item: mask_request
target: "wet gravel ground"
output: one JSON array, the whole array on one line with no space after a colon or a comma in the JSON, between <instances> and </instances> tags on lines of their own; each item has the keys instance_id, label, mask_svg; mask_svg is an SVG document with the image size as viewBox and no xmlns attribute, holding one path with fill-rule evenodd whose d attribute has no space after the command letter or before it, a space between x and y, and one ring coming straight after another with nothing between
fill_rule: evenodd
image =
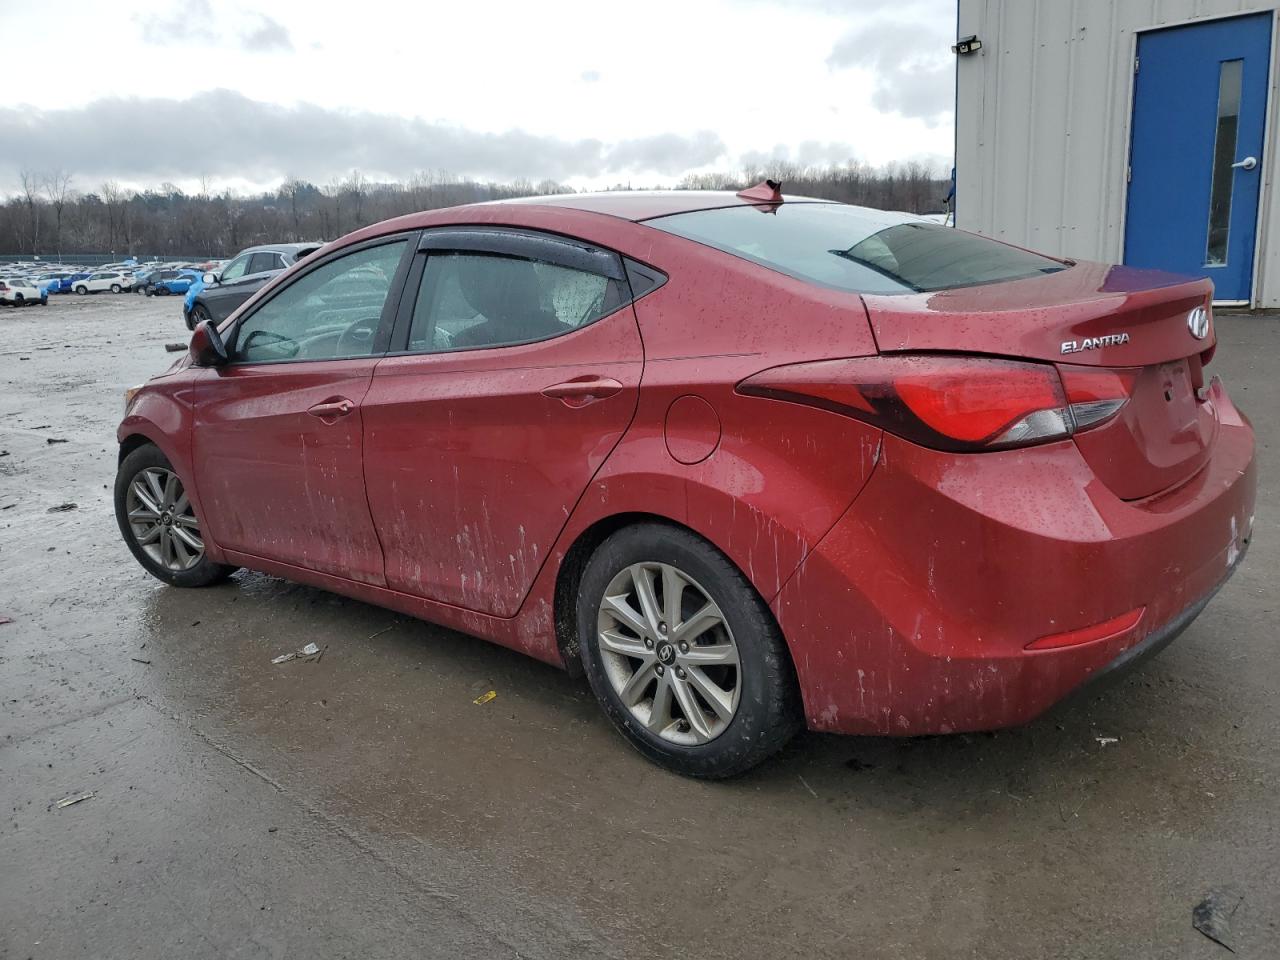
<instances>
[{"instance_id":1,"label":"wet gravel ground","mask_svg":"<svg viewBox=\"0 0 1280 960\"><path fill-rule=\"evenodd\" d=\"M1119 685L1013 732L904 740L801 736L780 759L738 781L718 785L684 780L650 767L612 732L583 683L500 648L329 594L252 573L204 592L169 589L145 576L119 540L109 505L122 389L169 363L163 344L186 339L177 300L101 295L0 314L0 616L13 619L0 627L0 957L598 957L1209 958L1227 954L1192 928L1192 907L1214 890L1235 904L1231 942L1241 957L1280 956L1280 654L1277 650L1280 443L1280 327L1276 318L1219 318L1221 346L1213 365L1259 429L1261 476L1254 547L1240 572L1181 640ZM271 658L314 641L325 651L320 661L271 664ZM60 809L55 801L88 793L90 798Z\"/></svg>"}]
</instances>

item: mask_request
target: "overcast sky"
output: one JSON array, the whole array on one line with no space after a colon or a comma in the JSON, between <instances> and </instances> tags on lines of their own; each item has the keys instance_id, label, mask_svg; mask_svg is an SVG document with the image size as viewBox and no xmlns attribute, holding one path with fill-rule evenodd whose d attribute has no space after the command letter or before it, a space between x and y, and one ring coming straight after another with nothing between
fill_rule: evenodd
<instances>
[{"instance_id":1,"label":"overcast sky","mask_svg":"<svg viewBox=\"0 0 1280 960\"><path fill-rule=\"evenodd\" d=\"M730 170L777 156L804 163L924 159L949 169L952 148L955 0L651 0L633 3L567 0L372 0L334 5L307 0L249 4L208 0L97 3L59 0L53 20L44 4L3 0L0 4L0 37L5 38L0 104L0 192L16 191L19 171L64 169L84 192L110 178L135 189L171 181L190 191L204 178L216 189L252 190L273 187L290 174L322 184L358 168L369 180L404 179L419 169L499 181L552 178L578 187L672 184L688 172Z\"/></svg>"}]
</instances>

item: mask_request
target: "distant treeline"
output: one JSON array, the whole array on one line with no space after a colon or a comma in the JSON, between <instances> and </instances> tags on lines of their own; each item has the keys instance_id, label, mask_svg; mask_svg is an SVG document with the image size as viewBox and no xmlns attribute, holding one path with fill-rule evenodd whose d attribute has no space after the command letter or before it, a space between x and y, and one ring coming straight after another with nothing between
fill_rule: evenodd
<instances>
[{"instance_id":1,"label":"distant treeline","mask_svg":"<svg viewBox=\"0 0 1280 960\"><path fill-rule=\"evenodd\" d=\"M212 256L227 256L257 243L335 238L359 227L405 213L468 203L574 191L554 181L484 183L439 173L420 173L401 183L371 183L358 171L322 186L294 178L286 179L276 191L249 196L200 190L191 195L170 184L141 192L127 191L111 180L91 190L78 190L73 176L63 171L23 171L20 190L0 205L0 253L39 255L47 259L79 253L108 251L113 255L167 256L200 251ZM845 165L819 168L783 164L731 174L703 174L687 177L677 186L689 189L738 190L770 177L784 181L784 193L825 198L880 208L920 213L943 210L949 182L921 163L892 164L881 169L853 161ZM621 183L610 189L648 189Z\"/></svg>"}]
</instances>

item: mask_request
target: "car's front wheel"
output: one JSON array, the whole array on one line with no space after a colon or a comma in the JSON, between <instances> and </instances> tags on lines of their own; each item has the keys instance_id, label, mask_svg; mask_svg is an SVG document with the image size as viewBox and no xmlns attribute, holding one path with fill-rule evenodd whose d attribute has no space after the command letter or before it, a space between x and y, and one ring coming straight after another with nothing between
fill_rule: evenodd
<instances>
[{"instance_id":1,"label":"car's front wheel","mask_svg":"<svg viewBox=\"0 0 1280 960\"><path fill-rule=\"evenodd\" d=\"M687 530L654 522L623 528L601 543L586 566L579 590L577 620L582 661L594 693L620 732L648 759L684 775L707 778L731 777L752 768L780 749L802 725L795 673L783 638L766 604L742 574L715 548Z\"/></svg>"},{"instance_id":2,"label":"car's front wheel","mask_svg":"<svg viewBox=\"0 0 1280 960\"><path fill-rule=\"evenodd\" d=\"M199 324L207 320L211 320L212 317L208 309L202 304L196 303L192 308L187 317L187 324L189 329L194 331Z\"/></svg>"},{"instance_id":3,"label":"car's front wheel","mask_svg":"<svg viewBox=\"0 0 1280 960\"><path fill-rule=\"evenodd\" d=\"M155 445L147 444L131 452L120 464L115 485L115 511L120 530L130 550L144 569L163 582L179 587L200 587L218 583L228 578L238 568L214 562L206 554L200 524L181 480L163 453Z\"/></svg>"},{"instance_id":4,"label":"car's front wheel","mask_svg":"<svg viewBox=\"0 0 1280 960\"><path fill-rule=\"evenodd\" d=\"M88 294L88 288L84 286L75 287L75 291L77 295L83 296Z\"/></svg>"}]
</instances>

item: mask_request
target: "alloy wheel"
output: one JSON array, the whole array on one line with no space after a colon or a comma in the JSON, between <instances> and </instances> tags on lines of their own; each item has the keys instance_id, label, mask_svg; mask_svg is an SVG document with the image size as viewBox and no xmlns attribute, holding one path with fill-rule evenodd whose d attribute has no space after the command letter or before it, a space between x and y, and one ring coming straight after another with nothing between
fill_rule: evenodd
<instances>
[{"instance_id":1,"label":"alloy wheel","mask_svg":"<svg viewBox=\"0 0 1280 960\"><path fill-rule=\"evenodd\" d=\"M149 467L136 474L128 486L126 505L130 530L136 542L155 563L171 571L181 572L193 568L204 556L204 546L197 520L181 481L175 473L162 467Z\"/></svg>"},{"instance_id":2,"label":"alloy wheel","mask_svg":"<svg viewBox=\"0 0 1280 960\"><path fill-rule=\"evenodd\" d=\"M638 562L617 573L606 590L598 611L597 640L606 677L623 705L640 724L664 740L683 745L698 745L711 741L725 731L737 712L741 688L739 651L721 608L695 580L671 564Z\"/></svg>"}]
</instances>

